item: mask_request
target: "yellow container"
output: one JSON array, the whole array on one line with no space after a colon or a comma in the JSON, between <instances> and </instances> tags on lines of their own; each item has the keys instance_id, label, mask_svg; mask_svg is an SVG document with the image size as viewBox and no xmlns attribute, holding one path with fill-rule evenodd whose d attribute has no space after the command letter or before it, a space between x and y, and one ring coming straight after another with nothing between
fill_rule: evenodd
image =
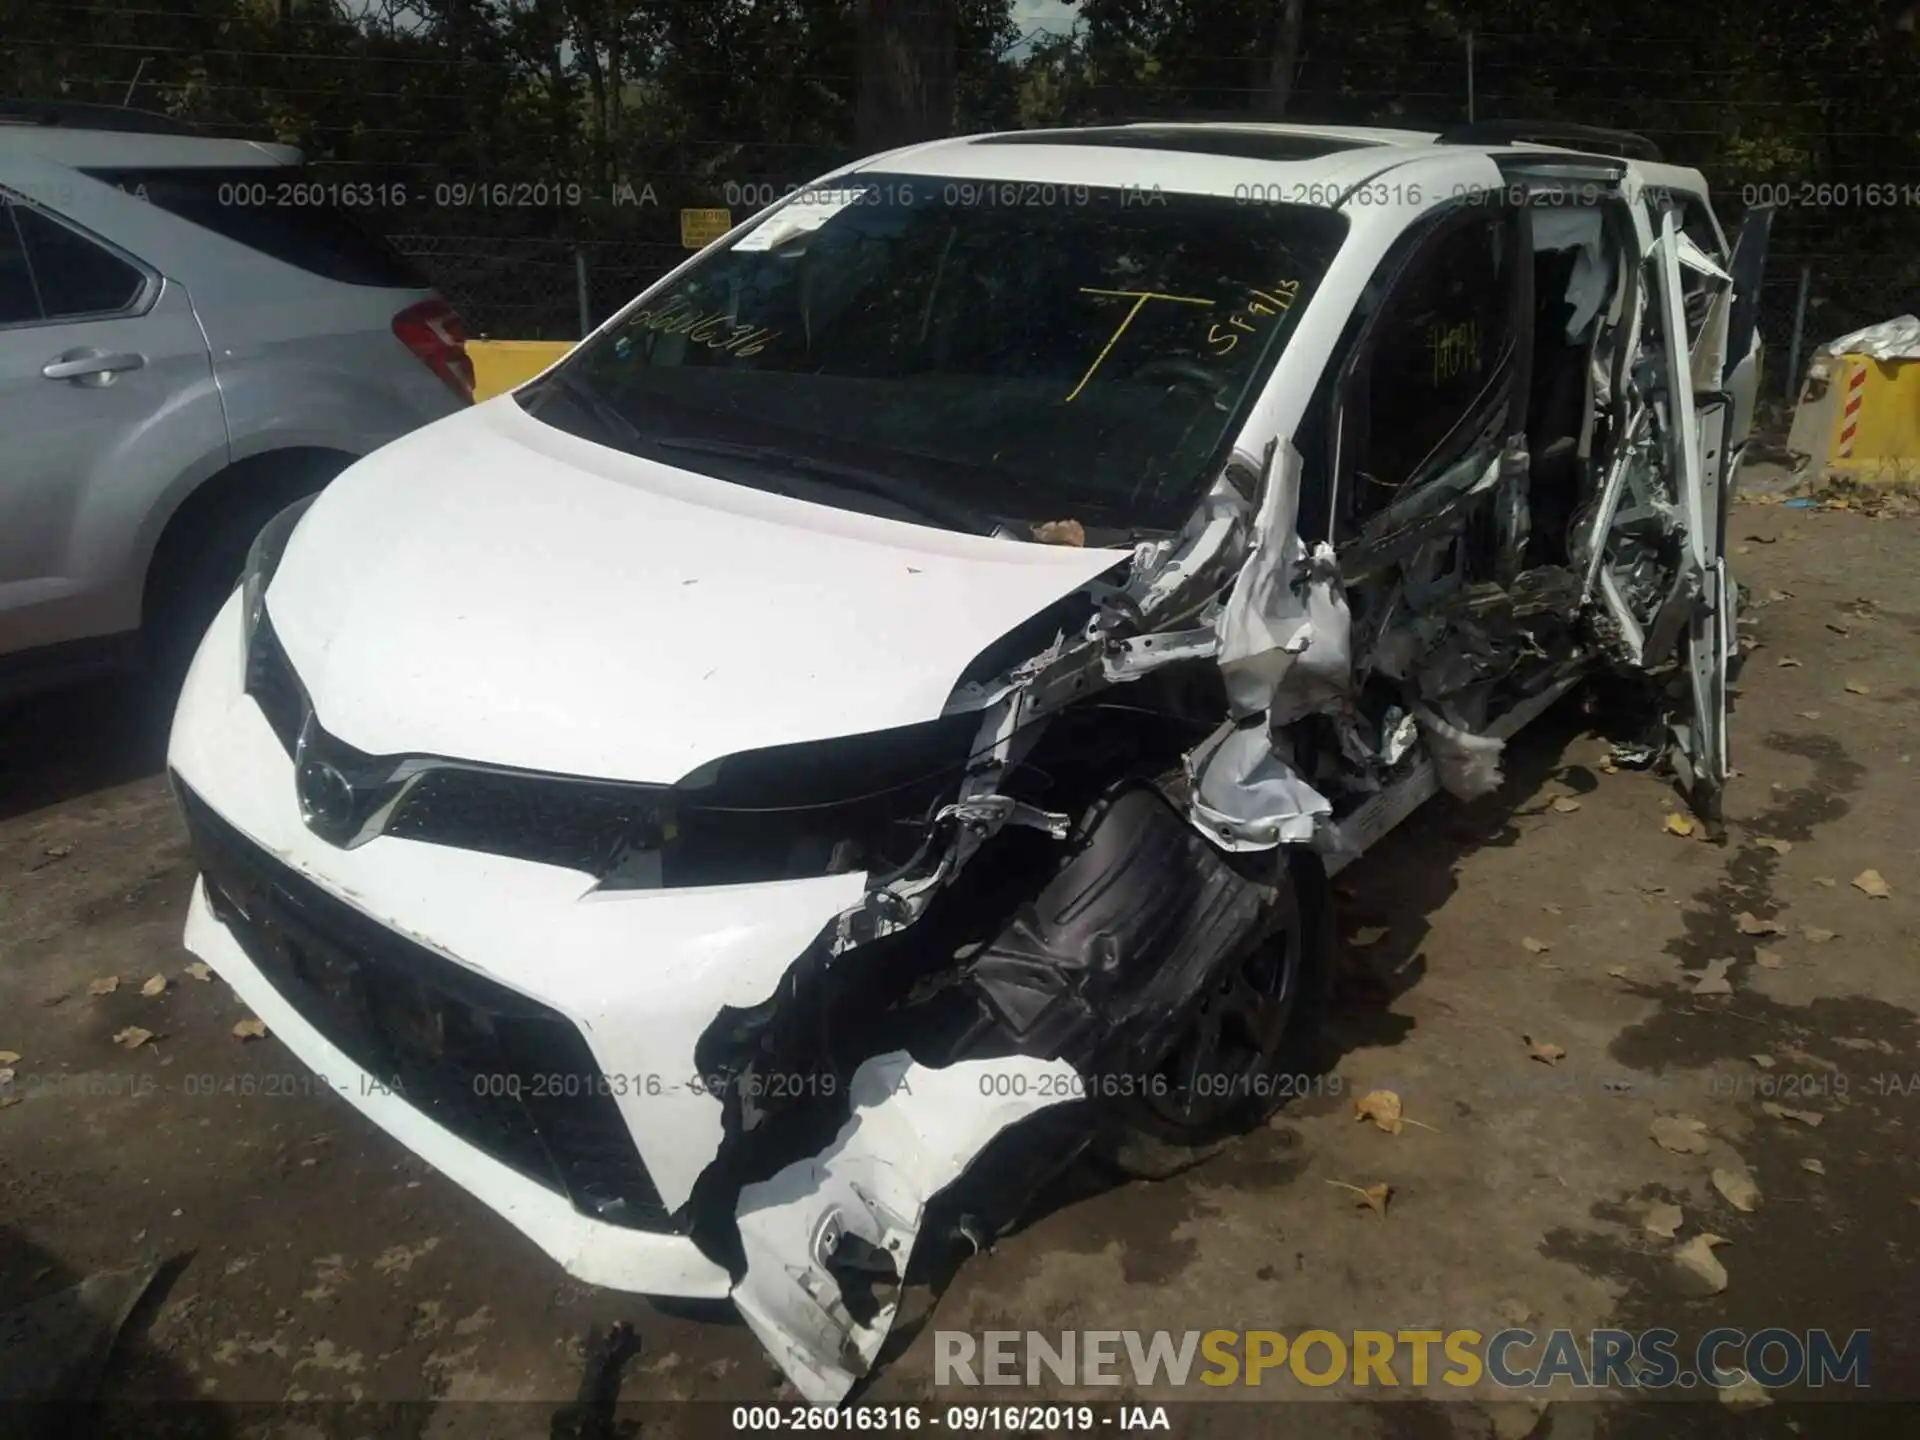
<instances>
[{"instance_id":1,"label":"yellow container","mask_svg":"<svg viewBox=\"0 0 1920 1440\"><path fill-rule=\"evenodd\" d=\"M512 389L542 372L570 350L576 342L515 341L508 340L469 340L465 346L475 372L475 402L485 400Z\"/></svg>"},{"instance_id":2,"label":"yellow container","mask_svg":"<svg viewBox=\"0 0 1920 1440\"><path fill-rule=\"evenodd\" d=\"M1817 354L1796 408L1789 447L1810 457L1810 468L1818 477L1851 478L1868 484L1887 484L1920 480L1920 358L1877 359L1861 353Z\"/></svg>"}]
</instances>

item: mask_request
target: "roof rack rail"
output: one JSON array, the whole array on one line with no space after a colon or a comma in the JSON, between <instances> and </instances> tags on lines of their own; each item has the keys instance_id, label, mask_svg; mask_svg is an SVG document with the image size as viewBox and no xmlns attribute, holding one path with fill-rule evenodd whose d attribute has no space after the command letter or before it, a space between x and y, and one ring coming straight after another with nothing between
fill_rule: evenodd
<instances>
[{"instance_id":1,"label":"roof rack rail","mask_svg":"<svg viewBox=\"0 0 1920 1440\"><path fill-rule=\"evenodd\" d=\"M1622 130L1564 122L1536 122L1505 120L1473 121L1444 131L1436 138L1438 144L1502 144L1530 142L1580 149L1610 149L1619 151L1624 157L1656 162L1663 158L1658 146L1646 136Z\"/></svg>"},{"instance_id":2,"label":"roof rack rail","mask_svg":"<svg viewBox=\"0 0 1920 1440\"><path fill-rule=\"evenodd\" d=\"M183 135L205 135L202 127L175 116L118 106L57 100L0 99L0 124L27 125L137 133Z\"/></svg>"}]
</instances>

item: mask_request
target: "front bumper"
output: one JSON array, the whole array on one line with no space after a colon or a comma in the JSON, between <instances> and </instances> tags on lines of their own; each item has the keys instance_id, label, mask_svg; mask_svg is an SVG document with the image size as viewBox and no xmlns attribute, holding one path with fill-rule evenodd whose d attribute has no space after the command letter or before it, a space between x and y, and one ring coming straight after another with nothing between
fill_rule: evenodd
<instances>
[{"instance_id":1,"label":"front bumper","mask_svg":"<svg viewBox=\"0 0 1920 1440\"><path fill-rule=\"evenodd\" d=\"M314 837L300 818L291 763L244 687L239 598L233 598L212 626L184 686L168 756L210 878L196 885L185 943L214 967L290 1048L369 1118L514 1224L571 1273L591 1283L654 1294L715 1298L729 1293L729 1275L677 1230L695 1181L723 1144L722 1102L697 1081L694 1043L723 1007L759 1004L831 918L860 899L861 875L722 889L598 892L589 876L551 866L384 836L347 851ZM525 1128L474 1040L467 1012L413 1003L399 1019L389 1010L371 1036L365 1023L369 987L390 1002L398 984L409 995L479 992L482 1031L525 1022L572 1046L577 1060L550 1067L572 1091L582 1071L599 1073L597 1105L551 1107ZM564 1162L541 1172L542 1145L566 1163L584 1141L571 1131L556 1145L553 1117L594 1120L594 1143L630 1139L658 1201L657 1214L613 1223L578 1206ZM546 1061L522 1056L511 1068L530 1109ZM337 952L338 964L312 965L314 949ZM272 895L269 915L246 897Z\"/></svg>"}]
</instances>

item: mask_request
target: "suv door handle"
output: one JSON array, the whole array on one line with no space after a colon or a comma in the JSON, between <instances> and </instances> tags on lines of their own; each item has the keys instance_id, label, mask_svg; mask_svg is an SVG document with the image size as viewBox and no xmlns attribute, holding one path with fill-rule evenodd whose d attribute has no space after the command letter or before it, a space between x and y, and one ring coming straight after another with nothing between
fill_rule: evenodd
<instances>
[{"instance_id":1,"label":"suv door handle","mask_svg":"<svg viewBox=\"0 0 1920 1440\"><path fill-rule=\"evenodd\" d=\"M91 349L84 349L67 352L43 366L41 372L44 378L106 384L115 373L143 368L145 356L138 353L109 353Z\"/></svg>"}]
</instances>

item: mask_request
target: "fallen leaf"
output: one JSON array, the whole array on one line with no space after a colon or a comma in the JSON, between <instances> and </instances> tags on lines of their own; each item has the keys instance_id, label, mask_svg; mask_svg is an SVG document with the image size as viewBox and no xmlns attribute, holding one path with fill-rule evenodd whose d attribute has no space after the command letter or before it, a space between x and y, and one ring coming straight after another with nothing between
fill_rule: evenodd
<instances>
[{"instance_id":1,"label":"fallen leaf","mask_svg":"<svg viewBox=\"0 0 1920 1440\"><path fill-rule=\"evenodd\" d=\"M1756 843L1771 850L1778 855L1783 856L1789 853L1793 847L1791 842L1783 839L1773 838L1759 838Z\"/></svg>"},{"instance_id":2,"label":"fallen leaf","mask_svg":"<svg viewBox=\"0 0 1920 1440\"><path fill-rule=\"evenodd\" d=\"M1871 693L1867 686L1859 682L1845 682L1844 689L1849 693L1864 696Z\"/></svg>"},{"instance_id":3,"label":"fallen leaf","mask_svg":"<svg viewBox=\"0 0 1920 1440\"><path fill-rule=\"evenodd\" d=\"M45 857L56 860L66 858L73 853L74 847L70 844L60 844L44 848L43 853Z\"/></svg>"},{"instance_id":4,"label":"fallen leaf","mask_svg":"<svg viewBox=\"0 0 1920 1440\"><path fill-rule=\"evenodd\" d=\"M1661 1116L1655 1118L1650 1127L1651 1138L1663 1148L1679 1154L1705 1154L1710 1147L1705 1122L1686 1116Z\"/></svg>"},{"instance_id":5,"label":"fallen leaf","mask_svg":"<svg viewBox=\"0 0 1920 1440\"><path fill-rule=\"evenodd\" d=\"M1889 898L1891 894L1890 887L1877 870L1869 868L1853 878L1850 884L1872 898Z\"/></svg>"},{"instance_id":6,"label":"fallen leaf","mask_svg":"<svg viewBox=\"0 0 1920 1440\"><path fill-rule=\"evenodd\" d=\"M1643 1219L1643 1227L1647 1232L1665 1239L1673 1239L1684 1222L1683 1210L1679 1205L1666 1202L1656 1202L1649 1205Z\"/></svg>"},{"instance_id":7,"label":"fallen leaf","mask_svg":"<svg viewBox=\"0 0 1920 1440\"><path fill-rule=\"evenodd\" d=\"M1778 668L1802 668L1802 662L1795 658L1789 657L1783 657L1776 662Z\"/></svg>"},{"instance_id":8,"label":"fallen leaf","mask_svg":"<svg viewBox=\"0 0 1920 1440\"><path fill-rule=\"evenodd\" d=\"M1549 952L1552 948L1551 944L1530 936L1525 936L1520 940L1521 945L1530 953L1538 955Z\"/></svg>"},{"instance_id":9,"label":"fallen leaf","mask_svg":"<svg viewBox=\"0 0 1920 1440\"><path fill-rule=\"evenodd\" d=\"M129 1049L136 1049L153 1038L153 1032L137 1026L132 1026L122 1029L113 1036L114 1043Z\"/></svg>"},{"instance_id":10,"label":"fallen leaf","mask_svg":"<svg viewBox=\"0 0 1920 1440\"><path fill-rule=\"evenodd\" d=\"M1713 1186L1730 1205L1744 1213L1749 1213L1759 1204L1760 1194L1750 1174L1745 1171L1726 1168L1715 1168L1710 1175Z\"/></svg>"},{"instance_id":11,"label":"fallen leaf","mask_svg":"<svg viewBox=\"0 0 1920 1440\"><path fill-rule=\"evenodd\" d=\"M1672 1260L1693 1284L1688 1288L1700 1288L1700 1293L1715 1294L1725 1291L1729 1278L1726 1269L1713 1253L1714 1247L1728 1243L1725 1237L1703 1232L1672 1251Z\"/></svg>"},{"instance_id":12,"label":"fallen leaf","mask_svg":"<svg viewBox=\"0 0 1920 1440\"><path fill-rule=\"evenodd\" d=\"M1387 935L1389 931L1387 927L1367 926L1358 928L1349 939L1349 945L1360 948L1371 946Z\"/></svg>"},{"instance_id":13,"label":"fallen leaf","mask_svg":"<svg viewBox=\"0 0 1920 1440\"><path fill-rule=\"evenodd\" d=\"M1696 827L1695 823L1691 818L1676 812L1669 812L1664 819L1664 827L1668 832L1681 837L1690 837L1695 833Z\"/></svg>"},{"instance_id":14,"label":"fallen leaf","mask_svg":"<svg viewBox=\"0 0 1920 1440\"><path fill-rule=\"evenodd\" d=\"M156 973L143 983L140 993L147 998L157 996L164 992L167 987L167 981L164 974Z\"/></svg>"},{"instance_id":15,"label":"fallen leaf","mask_svg":"<svg viewBox=\"0 0 1920 1440\"><path fill-rule=\"evenodd\" d=\"M261 1019L251 1017L234 1023L231 1034L243 1040L262 1038L268 1033L265 1023Z\"/></svg>"},{"instance_id":16,"label":"fallen leaf","mask_svg":"<svg viewBox=\"0 0 1920 1440\"><path fill-rule=\"evenodd\" d=\"M1372 1120L1378 1129L1386 1133L1396 1135L1403 1130L1402 1107L1400 1098L1395 1092L1388 1090L1374 1090L1357 1099L1354 1106L1355 1120Z\"/></svg>"},{"instance_id":17,"label":"fallen leaf","mask_svg":"<svg viewBox=\"0 0 1920 1440\"><path fill-rule=\"evenodd\" d=\"M1823 1175L1827 1172L1824 1165L1819 1159L1807 1158L1800 1161L1800 1168L1815 1175Z\"/></svg>"},{"instance_id":18,"label":"fallen leaf","mask_svg":"<svg viewBox=\"0 0 1920 1440\"><path fill-rule=\"evenodd\" d=\"M1811 1070L1819 1070L1831 1073L1837 1073L1840 1067L1835 1063L1795 1045L1790 1044L1783 1047L1782 1056L1791 1064L1801 1066Z\"/></svg>"},{"instance_id":19,"label":"fallen leaf","mask_svg":"<svg viewBox=\"0 0 1920 1440\"><path fill-rule=\"evenodd\" d=\"M1622 966L1608 967L1607 973L1610 977L1625 981L1631 979L1630 973L1626 967Z\"/></svg>"},{"instance_id":20,"label":"fallen leaf","mask_svg":"<svg viewBox=\"0 0 1920 1440\"><path fill-rule=\"evenodd\" d=\"M1551 1066L1556 1065L1568 1053L1559 1045L1543 1041L1536 1041L1530 1036L1523 1036L1523 1041L1528 1045L1531 1058Z\"/></svg>"},{"instance_id":21,"label":"fallen leaf","mask_svg":"<svg viewBox=\"0 0 1920 1440\"><path fill-rule=\"evenodd\" d=\"M1767 1389L1750 1374L1743 1372L1739 1381L1732 1385L1717 1388L1718 1397L1722 1404L1736 1411L1748 1410L1766 1407L1773 1403Z\"/></svg>"},{"instance_id":22,"label":"fallen leaf","mask_svg":"<svg viewBox=\"0 0 1920 1440\"><path fill-rule=\"evenodd\" d=\"M1755 951L1755 961L1761 968L1775 970L1784 968L1786 962L1783 956L1777 951L1764 947L1758 947Z\"/></svg>"},{"instance_id":23,"label":"fallen leaf","mask_svg":"<svg viewBox=\"0 0 1920 1440\"><path fill-rule=\"evenodd\" d=\"M1753 1064L1764 1070L1773 1068L1775 1062L1773 1056L1762 1053L1757 1053L1749 1057Z\"/></svg>"},{"instance_id":24,"label":"fallen leaf","mask_svg":"<svg viewBox=\"0 0 1920 1440\"><path fill-rule=\"evenodd\" d=\"M1547 903L1542 906L1544 912L1551 915L1558 916L1562 914L1562 907L1554 903Z\"/></svg>"},{"instance_id":25,"label":"fallen leaf","mask_svg":"<svg viewBox=\"0 0 1920 1440\"><path fill-rule=\"evenodd\" d=\"M1041 543L1059 545L1078 548L1086 545L1085 529L1080 521L1073 519L1037 523L1032 528L1033 539Z\"/></svg>"},{"instance_id":26,"label":"fallen leaf","mask_svg":"<svg viewBox=\"0 0 1920 1440\"><path fill-rule=\"evenodd\" d=\"M185 967L184 973L194 979L201 982L210 982L213 975L211 968L203 962L196 962Z\"/></svg>"},{"instance_id":27,"label":"fallen leaf","mask_svg":"<svg viewBox=\"0 0 1920 1440\"><path fill-rule=\"evenodd\" d=\"M1835 633L1843 636L1850 635L1850 627L1836 622L1826 622L1826 628Z\"/></svg>"},{"instance_id":28,"label":"fallen leaf","mask_svg":"<svg viewBox=\"0 0 1920 1440\"><path fill-rule=\"evenodd\" d=\"M1818 927L1805 926L1802 932L1804 936L1810 943L1821 944L1829 942L1836 937L1836 932Z\"/></svg>"},{"instance_id":29,"label":"fallen leaf","mask_svg":"<svg viewBox=\"0 0 1920 1440\"><path fill-rule=\"evenodd\" d=\"M1804 710L1795 712L1798 717L1815 722L1821 718L1821 712L1817 710Z\"/></svg>"},{"instance_id":30,"label":"fallen leaf","mask_svg":"<svg viewBox=\"0 0 1920 1440\"><path fill-rule=\"evenodd\" d=\"M120 979L116 976L108 976L93 980L89 985L89 993L93 996L104 996L114 993L118 987Z\"/></svg>"},{"instance_id":31,"label":"fallen leaf","mask_svg":"<svg viewBox=\"0 0 1920 1440\"><path fill-rule=\"evenodd\" d=\"M1387 1213L1388 1204L1394 1192L1392 1186L1385 1182L1379 1182L1363 1188L1346 1182L1330 1180L1326 1183L1352 1192L1360 1198L1354 1203L1370 1209L1384 1218Z\"/></svg>"},{"instance_id":32,"label":"fallen leaf","mask_svg":"<svg viewBox=\"0 0 1920 1440\"><path fill-rule=\"evenodd\" d=\"M1728 995L1733 993L1732 983L1727 978L1727 972L1734 962L1733 957L1724 957L1708 961L1705 970L1693 986L1692 993L1697 996Z\"/></svg>"},{"instance_id":33,"label":"fallen leaf","mask_svg":"<svg viewBox=\"0 0 1920 1440\"><path fill-rule=\"evenodd\" d=\"M1776 1119L1797 1121L1810 1127L1817 1127L1823 1122L1824 1116L1816 1112L1788 1108L1771 1101L1766 1101L1761 1104L1760 1108L1764 1114Z\"/></svg>"},{"instance_id":34,"label":"fallen leaf","mask_svg":"<svg viewBox=\"0 0 1920 1440\"><path fill-rule=\"evenodd\" d=\"M1838 883L1833 877L1814 877L1812 883L1823 888L1832 888Z\"/></svg>"},{"instance_id":35,"label":"fallen leaf","mask_svg":"<svg viewBox=\"0 0 1920 1440\"><path fill-rule=\"evenodd\" d=\"M1736 924L1740 933L1751 936L1782 934L1785 928L1778 920L1755 917L1751 912L1743 911L1736 916Z\"/></svg>"},{"instance_id":36,"label":"fallen leaf","mask_svg":"<svg viewBox=\"0 0 1920 1440\"><path fill-rule=\"evenodd\" d=\"M1581 809L1581 802L1571 797L1562 796L1552 799L1551 808L1558 813L1572 813Z\"/></svg>"}]
</instances>

